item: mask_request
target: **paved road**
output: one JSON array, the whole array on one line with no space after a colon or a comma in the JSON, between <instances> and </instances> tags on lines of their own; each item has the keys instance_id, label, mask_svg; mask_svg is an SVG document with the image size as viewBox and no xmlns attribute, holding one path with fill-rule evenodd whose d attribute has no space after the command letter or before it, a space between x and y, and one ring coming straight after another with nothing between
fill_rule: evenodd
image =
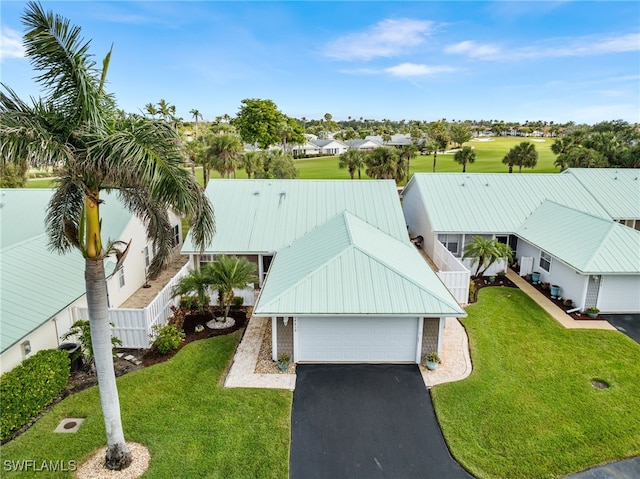
<instances>
[{"instance_id":1,"label":"paved road","mask_svg":"<svg viewBox=\"0 0 640 479\"><path fill-rule=\"evenodd\" d=\"M617 329L630 337L637 342L640 343L640 314L616 314L614 315L604 314L601 316L605 319Z\"/></svg>"},{"instance_id":2,"label":"paved road","mask_svg":"<svg viewBox=\"0 0 640 479\"><path fill-rule=\"evenodd\" d=\"M401 478L468 479L472 478L449 454L436 419L430 397L416 365L361 365L298 365L292 412L292 430L290 468L290 479L350 479Z\"/></svg>"},{"instance_id":3,"label":"paved road","mask_svg":"<svg viewBox=\"0 0 640 479\"><path fill-rule=\"evenodd\" d=\"M640 478L640 457L636 457L631 459L616 462L606 465L597 467L575 474L566 477L565 479L636 479Z\"/></svg>"}]
</instances>

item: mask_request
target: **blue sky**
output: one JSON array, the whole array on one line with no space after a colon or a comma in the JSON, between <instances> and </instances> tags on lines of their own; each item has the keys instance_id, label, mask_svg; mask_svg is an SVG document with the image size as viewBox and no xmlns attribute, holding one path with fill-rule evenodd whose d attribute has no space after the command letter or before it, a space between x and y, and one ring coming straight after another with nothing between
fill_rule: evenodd
<instances>
[{"instance_id":1,"label":"blue sky","mask_svg":"<svg viewBox=\"0 0 640 479\"><path fill-rule=\"evenodd\" d=\"M295 117L319 118L328 112L337 120L351 118L437 120L491 119L524 122L528 120L587 123L619 119L640 123L640 2L554 1L520 2L447 1L307 2L122 1L44 2L44 8L63 15L82 28L83 37L92 40L91 50L99 63L113 43L108 90L116 95L119 107L137 113L148 103L164 99L177 107L177 115L188 121L190 109L198 109L207 120L225 114L235 116L243 98L272 99L285 114ZM0 79L24 97L40 94L32 79L34 73L20 47L23 28L20 18L27 2L1 1Z\"/></svg>"}]
</instances>

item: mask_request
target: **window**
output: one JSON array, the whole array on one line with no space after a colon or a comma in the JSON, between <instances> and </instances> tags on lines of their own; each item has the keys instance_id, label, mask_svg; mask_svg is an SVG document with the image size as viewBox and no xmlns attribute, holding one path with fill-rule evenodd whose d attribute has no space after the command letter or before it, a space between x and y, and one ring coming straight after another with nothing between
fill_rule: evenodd
<instances>
[{"instance_id":1,"label":"window","mask_svg":"<svg viewBox=\"0 0 640 479\"><path fill-rule=\"evenodd\" d=\"M145 264L145 268L149 269L147 268L149 267L151 260L150 255L149 248L147 245L144 249Z\"/></svg>"},{"instance_id":2,"label":"window","mask_svg":"<svg viewBox=\"0 0 640 479\"><path fill-rule=\"evenodd\" d=\"M125 286L125 280L124 271L124 267L121 267L118 271L118 279L119 287L121 288Z\"/></svg>"},{"instance_id":3,"label":"window","mask_svg":"<svg viewBox=\"0 0 640 479\"><path fill-rule=\"evenodd\" d=\"M173 228L173 245L174 247L180 244L181 242L180 231L180 227L177 223Z\"/></svg>"},{"instance_id":4,"label":"window","mask_svg":"<svg viewBox=\"0 0 640 479\"><path fill-rule=\"evenodd\" d=\"M540 259L539 264L540 268L547 272L550 272L551 259L551 255L543 251L541 251Z\"/></svg>"},{"instance_id":5,"label":"window","mask_svg":"<svg viewBox=\"0 0 640 479\"><path fill-rule=\"evenodd\" d=\"M437 236L439 240L454 256L459 257L461 254L460 247L461 239L461 235L453 234L441 234Z\"/></svg>"},{"instance_id":6,"label":"window","mask_svg":"<svg viewBox=\"0 0 640 479\"><path fill-rule=\"evenodd\" d=\"M201 268L207 264L208 263L210 263L214 261L214 255L208 254L203 254L199 256L199 268Z\"/></svg>"}]
</instances>

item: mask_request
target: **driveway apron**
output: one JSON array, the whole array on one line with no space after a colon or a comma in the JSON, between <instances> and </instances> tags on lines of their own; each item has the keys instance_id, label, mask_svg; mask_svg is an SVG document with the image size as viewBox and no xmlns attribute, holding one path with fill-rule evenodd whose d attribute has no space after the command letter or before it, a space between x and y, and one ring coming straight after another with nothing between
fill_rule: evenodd
<instances>
[{"instance_id":1,"label":"driveway apron","mask_svg":"<svg viewBox=\"0 0 640 479\"><path fill-rule=\"evenodd\" d=\"M471 477L450 455L437 422L430 397L416 365L303 365L297 365L297 378L292 411L292 428L290 470L290 479L311 479L318 478L337 479L378 478L467 479Z\"/></svg>"}]
</instances>

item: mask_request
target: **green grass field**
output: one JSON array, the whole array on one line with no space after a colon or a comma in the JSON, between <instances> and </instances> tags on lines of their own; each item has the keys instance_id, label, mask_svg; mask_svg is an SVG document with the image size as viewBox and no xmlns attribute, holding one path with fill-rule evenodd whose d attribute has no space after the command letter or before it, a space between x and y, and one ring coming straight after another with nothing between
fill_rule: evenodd
<instances>
[{"instance_id":1,"label":"green grass field","mask_svg":"<svg viewBox=\"0 0 640 479\"><path fill-rule=\"evenodd\" d=\"M640 455L640 346L618 331L568 330L558 324L520 290L496 287L479 290L479 302L467 307L468 317L462 320L469 336L474 372L463 381L435 386L431 391L437 415L447 442L455 458L476 477L484 479L558 478L599 464ZM604 380L611 386L607 389L595 389L591 383L593 379Z\"/></svg>"},{"instance_id":2,"label":"green grass field","mask_svg":"<svg viewBox=\"0 0 640 479\"><path fill-rule=\"evenodd\" d=\"M467 165L467 172L474 173L508 173L508 166L503 164L502 160L510 149L523 141L529 141L533 142L539 155L537 167L533 169L523 169L522 173L555 173L560 171L553 164L556 158L550 148L554 141L553 139L508 137L492 138L488 141L471 141L464 144L474 148L477 155L476 161L472 164ZM310 159L301 159L296 162L299 169L299 177L303 179L349 179L348 170L338 168L339 157L322 157ZM439 153L437 157L436 172L461 172L463 167L454 161L454 155ZM433 155L418 155L410 164L410 173L421 172L433 172ZM368 178L363 171L363 178Z\"/></svg>"}]
</instances>

